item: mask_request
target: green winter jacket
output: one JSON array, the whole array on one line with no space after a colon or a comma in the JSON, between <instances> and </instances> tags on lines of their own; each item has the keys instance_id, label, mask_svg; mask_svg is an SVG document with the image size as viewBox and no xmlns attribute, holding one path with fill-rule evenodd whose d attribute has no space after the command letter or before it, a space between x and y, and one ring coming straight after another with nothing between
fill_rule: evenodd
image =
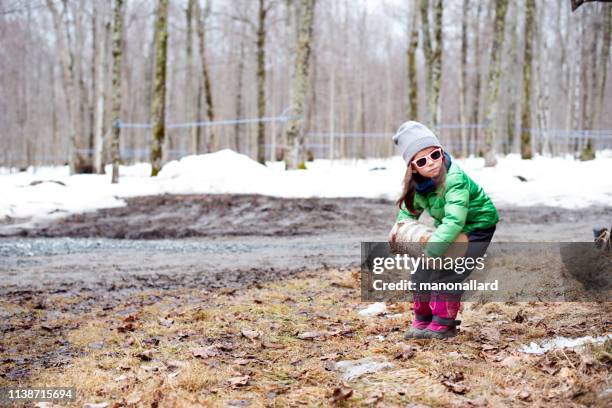
<instances>
[{"instance_id":1,"label":"green winter jacket","mask_svg":"<svg viewBox=\"0 0 612 408\"><path fill-rule=\"evenodd\" d=\"M445 185L437 186L435 190L428 193L424 196L418 192L415 192L414 201L414 208L419 214L415 216L408 211L403 203L397 217L396 222L412 219L416 221L425 208L433 218L436 229L428 241L425 250L428 256L436 257L442 255L461 231L467 234L476 229L485 229L494 226L499 220L498 212L488 196L481 187L477 184L452 161L447 171Z\"/></svg>"}]
</instances>

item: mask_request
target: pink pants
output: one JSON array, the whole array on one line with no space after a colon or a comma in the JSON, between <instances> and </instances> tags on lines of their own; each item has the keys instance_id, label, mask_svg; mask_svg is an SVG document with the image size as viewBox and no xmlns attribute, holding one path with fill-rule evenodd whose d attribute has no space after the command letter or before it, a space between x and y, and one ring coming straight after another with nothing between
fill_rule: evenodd
<instances>
[{"instance_id":1,"label":"pink pants","mask_svg":"<svg viewBox=\"0 0 612 408\"><path fill-rule=\"evenodd\" d=\"M446 330L450 327L455 326L460 323L456 319L461 303L461 296L457 295L441 294L434 293L430 294L413 294L413 303L414 319L411 326L420 329L426 328L436 331L442 331Z\"/></svg>"}]
</instances>

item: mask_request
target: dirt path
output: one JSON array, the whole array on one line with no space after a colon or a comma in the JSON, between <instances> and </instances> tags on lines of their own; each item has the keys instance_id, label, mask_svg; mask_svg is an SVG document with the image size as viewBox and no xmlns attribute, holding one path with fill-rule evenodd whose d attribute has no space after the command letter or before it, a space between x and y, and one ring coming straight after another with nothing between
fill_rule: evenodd
<instances>
[{"instance_id":1,"label":"dirt path","mask_svg":"<svg viewBox=\"0 0 612 408\"><path fill-rule=\"evenodd\" d=\"M0 271L3 280L0 293L22 290L64 291L72 288L109 289L169 288L182 287L212 288L230 286L248 286L258 281L275 280L299 271L331 267L336 268L354 267L359 264L360 241L384 241L397 213L396 207L389 201L354 198L346 199L284 199L255 195L165 195L129 199L126 207L70 216L54 223L24 228L23 224L4 224L0 231ZM552 241L591 241L593 227L612 222L612 207L576 211L542 207L499 209L500 219L494 240L499 242ZM423 218L424 222L431 223L431 219Z\"/></svg>"}]
</instances>

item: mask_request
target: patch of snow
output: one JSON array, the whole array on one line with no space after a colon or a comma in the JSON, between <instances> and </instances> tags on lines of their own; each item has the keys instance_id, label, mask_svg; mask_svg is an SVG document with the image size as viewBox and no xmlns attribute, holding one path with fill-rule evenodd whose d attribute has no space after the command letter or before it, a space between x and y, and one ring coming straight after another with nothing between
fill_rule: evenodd
<instances>
[{"instance_id":1,"label":"patch of snow","mask_svg":"<svg viewBox=\"0 0 612 408\"><path fill-rule=\"evenodd\" d=\"M382 315L386 313L387 312L387 308L385 303L383 302L376 302L378 303L373 303L366 308L359 311L358 315L362 317L370 317Z\"/></svg>"},{"instance_id":2,"label":"patch of snow","mask_svg":"<svg viewBox=\"0 0 612 408\"><path fill-rule=\"evenodd\" d=\"M366 374L373 373L384 369L391 368L395 365L385 360L377 360L369 357L357 360L346 360L340 361L335 364L336 369L342 372L342 381L348 381L360 377Z\"/></svg>"},{"instance_id":3,"label":"patch of snow","mask_svg":"<svg viewBox=\"0 0 612 408\"><path fill-rule=\"evenodd\" d=\"M245 155L226 149L214 153L188 156L166 163L156 178L149 178L151 167L147 162L120 167L120 183L110 184L111 165L106 166L106 175L88 174L69 176L68 166L31 167L22 172L0 167L0 219L5 217L22 218L35 217L48 218L74 213L125 205L125 198L136 196L164 194L181 194L250 193L291 198L314 197L358 197L396 199L401 191L401 184L406 166L401 156L379 159L344 159L334 160L320 159L307 163L307 170L284 170L283 162L269 162L265 167ZM608 205L612 199L612 177L603 177L612 167L612 151L597 152L596 160L582 162L571 157L552 157L536 156L531 160L524 160L514 154L499 158L496 167L485 167L483 158L453 159L469 176L481 186L497 206L528 206L543 205L567 208L583 208L593 205ZM55 180L66 184L42 183L32 186L31 181ZM529 181L523 182L518 179L517 174Z\"/></svg>"},{"instance_id":4,"label":"patch of snow","mask_svg":"<svg viewBox=\"0 0 612 408\"><path fill-rule=\"evenodd\" d=\"M612 334L593 338L592 336L586 336L578 338L556 337L538 344L532 341L529 345L524 345L518 350L527 354L543 354L551 350L557 349L581 347L587 344L600 344L604 342L608 339L612 339Z\"/></svg>"}]
</instances>

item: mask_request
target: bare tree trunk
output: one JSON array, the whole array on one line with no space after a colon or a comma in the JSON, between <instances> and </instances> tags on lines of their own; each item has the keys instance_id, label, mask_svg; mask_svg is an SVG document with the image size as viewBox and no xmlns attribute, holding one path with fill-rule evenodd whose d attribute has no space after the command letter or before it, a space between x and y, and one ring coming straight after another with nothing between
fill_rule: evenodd
<instances>
[{"instance_id":1,"label":"bare tree trunk","mask_svg":"<svg viewBox=\"0 0 612 408\"><path fill-rule=\"evenodd\" d=\"M106 94L105 89L107 66L107 54L106 49L108 42L110 31L110 23L105 16L103 23L104 31L101 45L98 50L99 54L97 61L99 62L99 68L96 72L98 78L96 79L97 89L97 95L95 121L94 158L94 171L99 174L104 174L104 134L105 104Z\"/></svg>"},{"instance_id":2,"label":"bare tree trunk","mask_svg":"<svg viewBox=\"0 0 612 408\"><path fill-rule=\"evenodd\" d=\"M466 90L467 76L467 56L468 46L467 31L469 0L463 0L462 13L461 38L461 60L459 80L459 106L461 129L461 157L467 157L468 153L467 137L468 131L466 127L467 123L466 103L467 94Z\"/></svg>"},{"instance_id":3,"label":"bare tree trunk","mask_svg":"<svg viewBox=\"0 0 612 408\"><path fill-rule=\"evenodd\" d=\"M413 120L418 120L418 84L416 64L416 52L418 45L419 32L418 29L418 2L412 1L411 16L409 31L409 42L407 54L408 78L409 90L409 100L408 119Z\"/></svg>"},{"instance_id":4,"label":"bare tree trunk","mask_svg":"<svg viewBox=\"0 0 612 408\"><path fill-rule=\"evenodd\" d=\"M208 63L206 56L206 21L210 13L211 1L213 0L207 0L205 8L203 12L201 12L197 1L196 4L196 8L198 27L197 31L199 39L199 48L201 61L201 65L206 105L207 120L211 122L215 120L212 91ZM210 153L216 150L217 143L213 129L211 126L207 127L207 152Z\"/></svg>"},{"instance_id":5,"label":"bare tree trunk","mask_svg":"<svg viewBox=\"0 0 612 408\"><path fill-rule=\"evenodd\" d=\"M365 117L366 113L364 84L365 82L364 66L360 64L357 70L357 80L359 81L359 85L357 108L357 114L355 118L356 124L355 128L363 135L360 138L360 145L355 147L359 149L356 153L357 158L366 159L366 138L365 134L366 130L366 121ZM365 54L367 47L367 13L364 9L359 18L359 54Z\"/></svg>"},{"instance_id":6,"label":"bare tree trunk","mask_svg":"<svg viewBox=\"0 0 612 408\"><path fill-rule=\"evenodd\" d=\"M195 110L196 114L195 115L197 122L202 122L202 112L201 114L202 109L203 89L202 80L201 82L198 77L197 84L196 106ZM196 145L196 149L198 155L201 150L202 140L202 136L203 128L200 126L196 126L194 134L194 142Z\"/></svg>"},{"instance_id":7,"label":"bare tree trunk","mask_svg":"<svg viewBox=\"0 0 612 408\"><path fill-rule=\"evenodd\" d=\"M257 113L260 118L265 116L266 107L265 86L266 75L265 66L265 52L266 30L266 18L268 10L265 4L265 0L259 0L258 19L256 43L257 45L257 75L256 79L257 85ZM265 123L260 121L257 126L257 161L262 164L265 164Z\"/></svg>"},{"instance_id":8,"label":"bare tree trunk","mask_svg":"<svg viewBox=\"0 0 612 408\"><path fill-rule=\"evenodd\" d=\"M92 168L91 156L93 149L93 135L88 131L91 129L86 126L90 109L90 104L87 92L84 76L84 51L85 36L83 24L83 20L84 12L83 8L84 2L79 0L76 9L73 9L73 17L75 21L75 41L73 54L75 63L76 75L78 85L77 96L77 103L79 114L77 122L77 136L84 145L84 151L77 153L77 173L92 173ZM66 24L66 29L69 47L72 51L70 32L68 24ZM79 139L76 143L79 144Z\"/></svg>"},{"instance_id":9,"label":"bare tree trunk","mask_svg":"<svg viewBox=\"0 0 612 408\"><path fill-rule=\"evenodd\" d=\"M603 25L604 29L601 59L601 66L599 70L601 74L600 80L597 86L599 90L599 101L596 101L595 110L596 108L595 121L598 120L604 105L604 100L608 70L608 65L610 57L610 51L612 46L611 42L612 38L612 6L608 7L604 7Z\"/></svg>"},{"instance_id":10,"label":"bare tree trunk","mask_svg":"<svg viewBox=\"0 0 612 408\"><path fill-rule=\"evenodd\" d=\"M70 174L76 174L77 156L77 130L78 112L73 63L74 58L71 54L67 44L62 27L63 14L65 13L65 3L62 15L58 11L53 0L47 0L47 6L52 14L54 30L55 30L57 43L59 50L60 61L62 68L62 74L66 107L68 118L69 140L69 166Z\"/></svg>"},{"instance_id":11,"label":"bare tree trunk","mask_svg":"<svg viewBox=\"0 0 612 408\"><path fill-rule=\"evenodd\" d=\"M604 100L608 70L608 64L610 56L612 33L612 6L608 7L602 7L602 15L598 16L600 20L594 31L601 34L601 51L592 50L593 55L599 55L599 64L592 63L591 69L596 70L597 75L593 75L593 100L592 107L594 111L589 128L590 126L591 130L598 122L604 105Z\"/></svg>"},{"instance_id":12,"label":"bare tree trunk","mask_svg":"<svg viewBox=\"0 0 612 408\"><path fill-rule=\"evenodd\" d=\"M572 93L570 100L572 108L570 129L577 130L581 129L581 112L582 82L581 69L583 66L583 60L584 48L582 45L582 41L584 34L583 22L580 20L580 15L575 23L574 38L574 52L577 58L574 59L571 91ZM577 135L572 146L572 154L577 154L580 147L579 137Z\"/></svg>"},{"instance_id":13,"label":"bare tree trunk","mask_svg":"<svg viewBox=\"0 0 612 408\"><path fill-rule=\"evenodd\" d=\"M359 158L364 159L367 157L366 152L366 115L365 97L364 84L363 73L360 77L359 105L359 118L358 116L359 124L359 129L362 134L361 141L361 145L359 151L357 155Z\"/></svg>"},{"instance_id":14,"label":"bare tree trunk","mask_svg":"<svg viewBox=\"0 0 612 408\"><path fill-rule=\"evenodd\" d=\"M481 85L481 73L479 69L480 65L480 39L481 35L480 22L481 18L482 2L479 0L477 8L474 51L474 68L476 66L474 91L472 115L471 122L477 125L480 124L480 115ZM479 131L479 127L474 127L472 136L473 140L473 149L472 153L477 154L478 139Z\"/></svg>"},{"instance_id":15,"label":"bare tree trunk","mask_svg":"<svg viewBox=\"0 0 612 408\"><path fill-rule=\"evenodd\" d=\"M113 50L112 48L113 62L112 91L112 105L111 114L113 126L113 133L111 145L112 174L111 183L118 183L119 179L119 175L120 153L119 149L120 145L120 126L121 104L121 83L122 61L123 25L123 14L124 0L115 0L113 39Z\"/></svg>"},{"instance_id":16,"label":"bare tree trunk","mask_svg":"<svg viewBox=\"0 0 612 408\"><path fill-rule=\"evenodd\" d=\"M97 3L93 5L94 8L91 19L92 31L92 44L91 67L91 85L90 92L89 115L89 127L88 131L89 135L89 145L90 149L88 156L89 162L92 167L92 172L95 172L94 166L95 144L95 115L97 100L97 89L96 82L98 79L97 71L99 67L100 62L98 58L98 41L99 43L97 28L97 16L99 11Z\"/></svg>"},{"instance_id":17,"label":"bare tree trunk","mask_svg":"<svg viewBox=\"0 0 612 408\"><path fill-rule=\"evenodd\" d=\"M535 69L536 79L535 77L537 112L537 118L540 138L541 142L539 152L542 155L547 155L551 153L548 127L549 127L550 110L549 101L549 59L549 50L545 36L547 31L544 28L545 14L546 8L540 8L536 10L540 17L536 20L542 22L536 25L536 36L538 43L537 49L541 54L535 59L536 63Z\"/></svg>"},{"instance_id":18,"label":"bare tree trunk","mask_svg":"<svg viewBox=\"0 0 612 408\"><path fill-rule=\"evenodd\" d=\"M154 88L152 106L152 126L153 132L152 136L151 159L152 172L151 176L156 176L162 168L162 151L165 135L165 109L166 87L166 66L167 48L168 28L167 24L168 8L168 0L159 0L158 12L155 30L156 36L155 51L156 49L154 84Z\"/></svg>"},{"instance_id":19,"label":"bare tree trunk","mask_svg":"<svg viewBox=\"0 0 612 408\"><path fill-rule=\"evenodd\" d=\"M603 43L602 65L601 70L602 74L601 81L599 87L600 91L601 91L600 95L599 110L603 109L603 104L606 86L607 75L608 69L608 64L610 57L610 51L612 46L611 42L612 38L612 7L605 7L605 12L604 23L605 31Z\"/></svg>"},{"instance_id":20,"label":"bare tree trunk","mask_svg":"<svg viewBox=\"0 0 612 408\"><path fill-rule=\"evenodd\" d=\"M599 51L600 35L605 47L606 35L606 31L610 31L610 27L602 27L608 13L604 12L602 17L596 8L591 14L592 16L589 26L594 28L591 30L592 42L588 51L590 54L589 94L588 103L586 95L584 104L588 105L589 109L584 108L586 117L584 122L589 130L593 129L598 118L599 114L599 94L604 92L604 88L597 88L601 83L600 77L606 75L601 68L607 69L605 61L598 61L597 55L601 55L607 59L609 56L609 43L608 50L603 49ZM581 152L580 160L591 160L595 158L595 152L591 136L587 136L586 143Z\"/></svg>"},{"instance_id":21,"label":"bare tree trunk","mask_svg":"<svg viewBox=\"0 0 612 408\"><path fill-rule=\"evenodd\" d=\"M485 166L494 166L497 162L495 155L495 138L497 131L497 118L499 115L498 97L501 74L501 58L500 56L505 34L505 18L508 4L508 0L495 0L495 16L488 80L488 93L485 120L488 126L485 132L484 148Z\"/></svg>"},{"instance_id":22,"label":"bare tree trunk","mask_svg":"<svg viewBox=\"0 0 612 408\"><path fill-rule=\"evenodd\" d=\"M433 50L431 63L432 75L432 89L431 110L431 122L434 127L437 127L441 119L441 112L440 95L442 76L443 43L442 21L443 17L443 4L442 0L437 0L434 4L434 33L436 42L436 46Z\"/></svg>"},{"instance_id":23,"label":"bare tree trunk","mask_svg":"<svg viewBox=\"0 0 612 408\"><path fill-rule=\"evenodd\" d=\"M330 131L329 140L329 160L333 160L335 155L334 156L335 120L335 71L332 67L330 74L329 89L329 101L330 99L329 108L329 133Z\"/></svg>"},{"instance_id":24,"label":"bare tree trunk","mask_svg":"<svg viewBox=\"0 0 612 408\"><path fill-rule=\"evenodd\" d=\"M426 89L425 93L426 99L426 112L428 124L433 127L431 121L433 114L431 108L433 81L432 59L433 57L429 18L429 0L421 0L420 4L421 24L421 29L423 36L422 44L423 48L423 52L425 59L425 69Z\"/></svg>"},{"instance_id":25,"label":"bare tree trunk","mask_svg":"<svg viewBox=\"0 0 612 408\"><path fill-rule=\"evenodd\" d=\"M290 102L292 118L289 121L287 127L287 153L285 157L286 169L292 169L305 168L304 159L304 134L303 125L304 101L306 90L309 85L308 80L308 66L311 49L311 43L314 21L314 12L316 0L300 0L301 20L296 53L295 68L295 74L292 80Z\"/></svg>"},{"instance_id":26,"label":"bare tree trunk","mask_svg":"<svg viewBox=\"0 0 612 408\"><path fill-rule=\"evenodd\" d=\"M433 6L433 12L434 22L433 26L434 36L436 42L435 47L432 45L430 29L429 14L429 0L421 0L420 6L421 16L421 27L423 34L423 49L426 65L426 96L427 116L429 125L435 127L439 124L440 116L440 106L439 101L441 84L442 66L442 50L443 42L442 29L443 7L442 0L436 0Z\"/></svg>"},{"instance_id":27,"label":"bare tree trunk","mask_svg":"<svg viewBox=\"0 0 612 408\"><path fill-rule=\"evenodd\" d=\"M244 51L244 40L242 35L241 37L239 59L238 63L237 74L236 92L235 109L236 118L239 119L241 118L243 114L242 112L243 104L242 100L243 96L243 87L244 65L245 52ZM241 131L242 127L240 123L235 123L234 127L234 131L235 147L237 152L241 152Z\"/></svg>"},{"instance_id":28,"label":"bare tree trunk","mask_svg":"<svg viewBox=\"0 0 612 408\"><path fill-rule=\"evenodd\" d=\"M51 126L52 142L54 157L54 159L58 157L60 156L60 147L61 143L58 139L58 128L57 109L56 92L56 88L54 66L53 64L50 64L49 70L50 68L51 92Z\"/></svg>"},{"instance_id":29,"label":"bare tree trunk","mask_svg":"<svg viewBox=\"0 0 612 408\"><path fill-rule=\"evenodd\" d=\"M193 63L192 40L192 16L196 0L188 0L188 3L186 11L186 24L187 28L186 39L186 72L185 95L185 109L187 113L187 121L194 121L194 105L193 82L192 78L193 74ZM199 139L198 126L194 126L190 129L191 143L191 154L198 155Z\"/></svg>"},{"instance_id":30,"label":"bare tree trunk","mask_svg":"<svg viewBox=\"0 0 612 408\"><path fill-rule=\"evenodd\" d=\"M523 69L523 97L521 121L521 159L532 159L531 134L532 123L531 120L531 96L532 74L532 49L536 10L535 0L526 0L524 37L525 39Z\"/></svg>"},{"instance_id":31,"label":"bare tree trunk","mask_svg":"<svg viewBox=\"0 0 612 408\"><path fill-rule=\"evenodd\" d=\"M507 154L514 150L517 122L520 128L520 118L521 112L518 112L520 103L520 98L512 97L520 87L519 82L519 71L513 68L519 60L518 42L519 10L519 3L511 3L508 7L510 29L511 36L509 49L506 53L510 55L506 60L506 65L505 70L508 71L506 75L506 83L505 90L509 100L506 109L506 134L507 132L506 142L502 144L503 153ZM517 112L519 116L517 119Z\"/></svg>"},{"instance_id":32,"label":"bare tree trunk","mask_svg":"<svg viewBox=\"0 0 612 408\"><path fill-rule=\"evenodd\" d=\"M579 48L579 24L574 17L574 19L567 17L567 53L566 57L567 63L566 81L567 85L566 94L565 129L568 136L566 153L575 153L573 142L569 135L573 128L575 121L574 115L575 109L575 102L577 98L575 95L576 88L575 84L576 80L576 74L579 70L576 61L580 58L574 58Z\"/></svg>"}]
</instances>

